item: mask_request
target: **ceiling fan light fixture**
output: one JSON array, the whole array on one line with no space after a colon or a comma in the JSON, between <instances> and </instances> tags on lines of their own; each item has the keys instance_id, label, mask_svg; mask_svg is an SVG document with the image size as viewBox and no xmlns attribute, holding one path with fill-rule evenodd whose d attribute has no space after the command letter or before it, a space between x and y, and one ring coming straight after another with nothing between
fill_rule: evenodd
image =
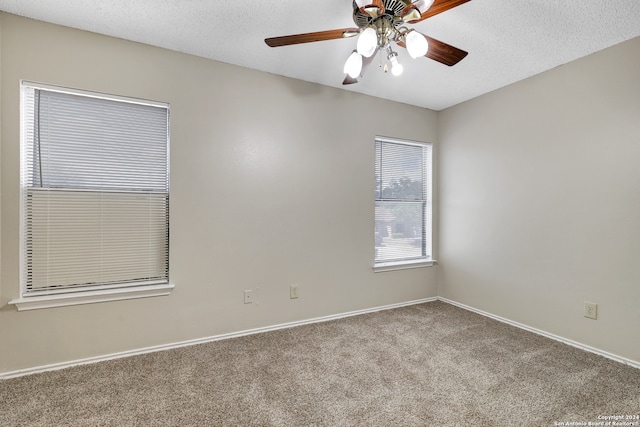
<instances>
[{"instance_id":1,"label":"ceiling fan light fixture","mask_svg":"<svg viewBox=\"0 0 640 427\"><path fill-rule=\"evenodd\" d=\"M345 63L343 71L347 74L352 78L356 78L360 75L362 68L363 63L362 57L358 52L354 50L348 58Z\"/></svg>"},{"instance_id":2,"label":"ceiling fan light fixture","mask_svg":"<svg viewBox=\"0 0 640 427\"><path fill-rule=\"evenodd\" d=\"M374 53L377 47L378 43L376 30L372 27L368 27L361 33L358 39L357 44L357 52L361 55L365 57L371 57Z\"/></svg>"},{"instance_id":3,"label":"ceiling fan light fixture","mask_svg":"<svg viewBox=\"0 0 640 427\"><path fill-rule=\"evenodd\" d=\"M402 74L403 72L403 68L402 64L399 63L397 59L397 53L393 52L389 55L389 57L388 58L391 64L391 72L394 76L398 76Z\"/></svg>"},{"instance_id":4,"label":"ceiling fan light fixture","mask_svg":"<svg viewBox=\"0 0 640 427\"><path fill-rule=\"evenodd\" d=\"M463 4L471 0L351 0L353 11L352 17L356 27L312 32L265 38L265 43L271 47L285 46L346 38L358 36L355 50L349 54L343 68L346 75L343 84L355 84L362 75L363 70L371 63L376 52L380 52L379 65L386 74L390 67L392 74L397 76L403 73L403 66L398 63L397 53L392 50L392 43L406 50L413 59L422 56L448 66L453 66L467 56L467 52L425 35L403 25L417 23Z\"/></svg>"},{"instance_id":5,"label":"ceiling fan light fixture","mask_svg":"<svg viewBox=\"0 0 640 427\"><path fill-rule=\"evenodd\" d=\"M415 59L416 58L426 55L429 47L427 39L420 33L414 30L410 30L405 37L407 50L410 56Z\"/></svg>"}]
</instances>

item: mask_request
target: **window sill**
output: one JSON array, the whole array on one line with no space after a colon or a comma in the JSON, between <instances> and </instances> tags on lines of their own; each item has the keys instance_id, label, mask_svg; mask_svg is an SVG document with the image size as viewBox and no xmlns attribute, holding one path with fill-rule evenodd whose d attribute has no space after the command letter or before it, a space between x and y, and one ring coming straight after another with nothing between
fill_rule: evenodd
<instances>
[{"instance_id":1,"label":"window sill","mask_svg":"<svg viewBox=\"0 0 640 427\"><path fill-rule=\"evenodd\" d=\"M432 267L437 261L435 260L415 260L411 261L404 261L392 262L378 263L373 266L374 272L382 272L400 270L416 268Z\"/></svg>"},{"instance_id":2,"label":"window sill","mask_svg":"<svg viewBox=\"0 0 640 427\"><path fill-rule=\"evenodd\" d=\"M122 300L169 295L175 286L174 284L164 284L162 285L152 285L104 290L89 291L73 293L41 296L30 296L19 298L9 301L9 304L15 305L18 311L22 311L66 306L95 303Z\"/></svg>"}]
</instances>

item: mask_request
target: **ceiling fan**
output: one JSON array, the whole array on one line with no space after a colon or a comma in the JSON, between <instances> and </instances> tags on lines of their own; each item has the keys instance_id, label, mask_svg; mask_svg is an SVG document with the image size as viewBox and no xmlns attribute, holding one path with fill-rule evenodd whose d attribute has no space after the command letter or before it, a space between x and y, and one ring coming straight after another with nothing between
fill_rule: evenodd
<instances>
[{"instance_id":1,"label":"ceiling fan","mask_svg":"<svg viewBox=\"0 0 640 427\"><path fill-rule=\"evenodd\" d=\"M344 66L345 78L343 85L356 83L363 73L363 69L371 63L376 52L380 52L380 66L387 72L390 64L392 74L397 75L402 74L403 68L397 59L398 54L392 49L391 42L406 49L412 58L423 56L452 67L469 53L455 47L425 35L413 29L407 28L404 24L414 24L463 4L471 0L353 0L353 19L358 28L347 28L267 38L264 42L271 47L275 47L358 36L357 47L348 58Z\"/></svg>"}]
</instances>

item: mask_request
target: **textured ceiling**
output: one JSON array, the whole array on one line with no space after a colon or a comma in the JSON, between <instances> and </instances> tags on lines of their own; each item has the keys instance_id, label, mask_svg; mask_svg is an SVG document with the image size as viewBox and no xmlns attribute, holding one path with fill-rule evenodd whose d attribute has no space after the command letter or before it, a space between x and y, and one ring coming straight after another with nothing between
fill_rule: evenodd
<instances>
[{"instance_id":1,"label":"textured ceiling","mask_svg":"<svg viewBox=\"0 0 640 427\"><path fill-rule=\"evenodd\" d=\"M398 78L372 65L358 84L343 87L343 63L356 45L356 38L335 40L274 48L267 47L263 40L268 37L349 27L353 27L351 0L238 0L234 1L192 0L0 0L0 10L45 21L162 47L224 62L436 110L440 110L640 35L640 0L474 0L412 26L423 33L469 52L467 57L451 68L426 58L411 59L404 49L397 49L405 72Z\"/></svg>"}]
</instances>

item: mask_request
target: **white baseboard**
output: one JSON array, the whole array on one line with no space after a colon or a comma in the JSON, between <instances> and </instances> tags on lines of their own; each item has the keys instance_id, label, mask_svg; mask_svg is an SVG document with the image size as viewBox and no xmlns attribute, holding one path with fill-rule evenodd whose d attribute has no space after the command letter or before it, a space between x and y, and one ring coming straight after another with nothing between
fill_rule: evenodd
<instances>
[{"instance_id":1,"label":"white baseboard","mask_svg":"<svg viewBox=\"0 0 640 427\"><path fill-rule=\"evenodd\" d=\"M29 375L38 373L63 369L74 366L83 365L118 359L131 356L144 354L211 342L254 334L295 327L303 325L324 322L354 316L413 305L437 301L438 297L433 297L360 310L291 322L236 332L167 344L137 349L104 355L64 362L0 373L0 380Z\"/></svg>"},{"instance_id":2,"label":"white baseboard","mask_svg":"<svg viewBox=\"0 0 640 427\"><path fill-rule=\"evenodd\" d=\"M636 368L640 369L640 362L625 358L593 347L541 330L495 315L461 303L441 297L437 297L438 300L493 319L516 327L566 344L604 357Z\"/></svg>"},{"instance_id":3,"label":"white baseboard","mask_svg":"<svg viewBox=\"0 0 640 427\"><path fill-rule=\"evenodd\" d=\"M581 349L636 368L640 369L640 362L629 359L571 340L489 313L443 297L432 297L400 303L359 310L280 324L196 339L161 345L137 349L104 355L24 369L0 373L0 380L29 375L38 373L63 369L74 366L96 363L103 361L118 359L131 356L150 353L233 338L260 333L290 328L303 325L323 322L380 311L436 301L438 300L519 328Z\"/></svg>"}]
</instances>

